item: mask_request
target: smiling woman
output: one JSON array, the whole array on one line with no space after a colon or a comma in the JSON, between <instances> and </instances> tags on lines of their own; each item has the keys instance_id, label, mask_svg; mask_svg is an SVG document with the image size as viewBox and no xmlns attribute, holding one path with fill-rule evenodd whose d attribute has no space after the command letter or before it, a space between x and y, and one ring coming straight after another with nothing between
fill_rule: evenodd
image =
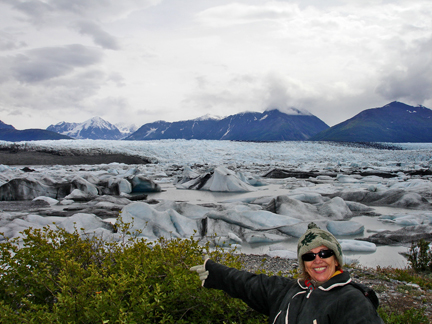
<instances>
[{"instance_id":1,"label":"smiling woman","mask_svg":"<svg viewBox=\"0 0 432 324\"><path fill-rule=\"evenodd\" d=\"M227 267L207 259L203 265L196 266L190 269L199 273L203 287L223 290L233 297L241 299L255 310L269 316L269 323L313 323L317 324L330 323L373 323L384 323L376 311L376 307L353 283L348 272L342 269L342 249L339 243L331 233L321 229L315 223L310 223L307 230L299 240L297 249L301 274L301 278L297 280L289 279L284 277L260 275Z\"/></svg>"}]
</instances>

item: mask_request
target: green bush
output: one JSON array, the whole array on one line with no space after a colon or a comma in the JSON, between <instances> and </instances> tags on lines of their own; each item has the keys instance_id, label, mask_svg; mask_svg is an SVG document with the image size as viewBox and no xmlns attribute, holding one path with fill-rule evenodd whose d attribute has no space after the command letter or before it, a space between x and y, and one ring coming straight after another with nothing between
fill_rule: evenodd
<instances>
[{"instance_id":1,"label":"green bush","mask_svg":"<svg viewBox=\"0 0 432 324\"><path fill-rule=\"evenodd\" d=\"M417 242L413 242L410 248L408 255L408 260L411 266L415 271L428 272L432 272L432 250L430 247L430 242L429 242L422 239Z\"/></svg>"},{"instance_id":2,"label":"green bush","mask_svg":"<svg viewBox=\"0 0 432 324\"><path fill-rule=\"evenodd\" d=\"M392 312L389 308L383 307L378 308L378 312L380 316L386 324L422 324L429 323L428 318L424 314L424 309L409 309L403 312Z\"/></svg>"},{"instance_id":3,"label":"green bush","mask_svg":"<svg viewBox=\"0 0 432 324\"><path fill-rule=\"evenodd\" d=\"M154 243L141 239L135 238L122 244L107 243L100 237L81 237L77 231L71 234L62 229L54 230L46 227L42 229L28 229L23 232L23 242L16 239L7 239L0 244L0 317L2 323L262 323L266 321L266 317L255 312L239 300L230 298L223 292L209 289L203 289L197 275L188 271L191 266L202 263L202 256L208 254L212 259L221 260L229 266L240 267L239 263L233 254L209 250L209 246L200 246L196 240L160 239Z\"/></svg>"},{"instance_id":4,"label":"green bush","mask_svg":"<svg viewBox=\"0 0 432 324\"><path fill-rule=\"evenodd\" d=\"M231 298L221 291L209 289L203 289L197 275L189 271L189 267L202 263L202 256L207 254L215 260L236 268L242 267L236 256L217 249L210 252L209 245L201 246L193 238L186 240L161 238L156 242L150 242L136 237L128 240L125 234L120 244L107 242L100 237L81 237L77 231L71 234L62 229L53 229L46 227L42 229L28 229L23 232L23 239L5 239L0 245L0 313L1 323L166 323L263 323L267 321L267 317L252 310L240 300ZM380 307L379 313L386 323L392 324L403 323L414 324L427 322L423 309L411 309L404 312L395 312L391 309ZM116 230L129 235L128 225L119 222ZM415 260L424 260L417 256Z\"/></svg>"}]
</instances>

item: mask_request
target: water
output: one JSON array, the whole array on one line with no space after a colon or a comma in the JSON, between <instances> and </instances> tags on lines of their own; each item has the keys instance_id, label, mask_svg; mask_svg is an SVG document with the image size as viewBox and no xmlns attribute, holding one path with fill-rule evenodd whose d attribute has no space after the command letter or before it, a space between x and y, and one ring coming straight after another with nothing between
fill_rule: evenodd
<instances>
[{"instance_id":1,"label":"water","mask_svg":"<svg viewBox=\"0 0 432 324\"><path fill-rule=\"evenodd\" d=\"M163 191L158 193L152 193L148 195L148 199L162 199L188 202L194 204L219 203L230 200L253 198L254 197L272 196L292 194L292 190L281 188L281 184L272 184L268 186L259 188L256 192L238 193L201 191L193 190L179 190L169 183L161 183ZM402 245L398 246L377 246L376 252L370 253L345 251L345 257L352 261L357 260L362 266L375 268L376 266L385 267L406 268L408 265L407 259L400 253L406 253L410 245ZM380 230L398 230L401 226L388 222L380 221L377 216L358 216L350 219L364 225L365 229L363 235L349 236L338 236L337 239L351 239L369 236ZM418 211L398 208L384 207L374 207L374 212L384 215L388 215L421 213L423 211ZM243 244L240 250L241 252L253 254L264 254L269 251L270 244L252 244L254 245ZM296 251L298 238L293 238L286 241L275 243L282 246L288 250Z\"/></svg>"}]
</instances>

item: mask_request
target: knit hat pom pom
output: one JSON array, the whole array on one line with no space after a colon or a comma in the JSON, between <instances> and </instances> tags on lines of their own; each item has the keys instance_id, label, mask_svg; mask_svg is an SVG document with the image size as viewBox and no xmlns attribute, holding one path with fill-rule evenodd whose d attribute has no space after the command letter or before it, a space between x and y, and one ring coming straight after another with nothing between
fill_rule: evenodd
<instances>
[{"instance_id":1,"label":"knit hat pom pom","mask_svg":"<svg viewBox=\"0 0 432 324\"><path fill-rule=\"evenodd\" d=\"M312 222L308 224L308 229L319 228L314 222Z\"/></svg>"}]
</instances>

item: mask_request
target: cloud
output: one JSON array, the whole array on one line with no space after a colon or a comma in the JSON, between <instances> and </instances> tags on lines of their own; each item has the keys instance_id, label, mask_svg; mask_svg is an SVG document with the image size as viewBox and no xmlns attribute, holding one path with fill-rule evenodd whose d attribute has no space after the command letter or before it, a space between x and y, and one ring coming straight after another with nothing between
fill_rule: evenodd
<instances>
[{"instance_id":1,"label":"cloud","mask_svg":"<svg viewBox=\"0 0 432 324\"><path fill-rule=\"evenodd\" d=\"M382 106L393 100L429 104L432 70L430 38L432 3L427 0L364 1L356 0L253 1L247 0L183 1L137 0L0 0L0 109L36 116L38 110L50 111L49 115L73 120L81 112L86 114L80 122L100 112L105 119L121 110L123 120L132 119L138 123L160 120L174 121L195 118L207 114L226 116L244 111L260 111L273 107L306 109L329 124L340 122L366 108Z\"/></svg>"},{"instance_id":2,"label":"cloud","mask_svg":"<svg viewBox=\"0 0 432 324\"><path fill-rule=\"evenodd\" d=\"M46 0L0 0L24 15L28 21L36 25L41 25L53 23L59 23L64 22L70 19L83 18L83 17L101 20L106 20L117 19L125 16L134 11L141 10L156 5L163 0L124 0L120 1L116 0Z\"/></svg>"},{"instance_id":3,"label":"cloud","mask_svg":"<svg viewBox=\"0 0 432 324\"><path fill-rule=\"evenodd\" d=\"M35 83L28 87L28 84L11 81L4 83L0 88L1 103L6 111L13 111L17 110L38 112L39 111L51 111L51 114L56 114L59 110L82 109L89 105L89 99L95 96L106 81L106 76L103 72L96 70L87 70L85 71L77 72L54 79L48 79L43 82Z\"/></svg>"},{"instance_id":4,"label":"cloud","mask_svg":"<svg viewBox=\"0 0 432 324\"><path fill-rule=\"evenodd\" d=\"M376 89L376 92L389 100L407 101L414 104L423 104L432 98L432 55L432 37L414 42L413 46L408 47L399 53L398 58L392 61L397 63L388 64L384 66L382 76Z\"/></svg>"},{"instance_id":5,"label":"cloud","mask_svg":"<svg viewBox=\"0 0 432 324\"><path fill-rule=\"evenodd\" d=\"M284 77L276 73L271 73L266 76L264 87L264 96L263 94L265 108L270 109L277 108L282 111L291 111L291 108L303 108L313 98L319 95L300 81Z\"/></svg>"},{"instance_id":6,"label":"cloud","mask_svg":"<svg viewBox=\"0 0 432 324\"><path fill-rule=\"evenodd\" d=\"M321 94L312 89L299 80L287 77L278 72L271 72L262 74L240 74L225 76L221 79L216 76L202 76L196 77L198 87L183 100L182 107L195 107L202 110L200 116L205 114L203 112L221 115L229 115L244 111L263 111L267 109L278 109L282 111L292 112L293 107L303 111L307 110L306 107L316 100Z\"/></svg>"},{"instance_id":7,"label":"cloud","mask_svg":"<svg viewBox=\"0 0 432 324\"><path fill-rule=\"evenodd\" d=\"M79 20L74 25L80 34L87 35L91 36L94 42L102 47L106 49L117 50L121 48L116 38L111 35L105 31L98 25L92 21L86 20Z\"/></svg>"},{"instance_id":8,"label":"cloud","mask_svg":"<svg viewBox=\"0 0 432 324\"><path fill-rule=\"evenodd\" d=\"M0 31L0 51L8 51L22 48L27 46L27 44L23 41L17 40L16 37L18 36L2 31Z\"/></svg>"},{"instance_id":9,"label":"cloud","mask_svg":"<svg viewBox=\"0 0 432 324\"><path fill-rule=\"evenodd\" d=\"M60 47L48 47L29 50L22 54L18 54L10 59L11 67L10 66L11 73L16 80L25 83L35 83L63 76L72 72L77 68L90 66L100 62L102 58L102 52L95 48L88 47L77 44Z\"/></svg>"},{"instance_id":10,"label":"cloud","mask_svg":"<svg viewBox=\"0 0 432 324\"><path fill-rule=\"evenodd\" d=\"M125 116L129 114L130 105L127 99L123 97L117 97L110 96L98 99L95 99L86 109L88 112L98 116L104 115L108 112L110 112L111 116L115 115L115 121L123 121Z\"/></svg>"},{"instance_id":11,"label":"cloud","mask_svg":"<svg viewBox=\"0 0 432 324\"><path fill-rule=\"evenodd\" d=\"M88 107L92 107L92 101L98 94L100 90L109 80L105 72L97 68L102 56L101 49L79 45L69 45L61 47L48 47L29 50L13 56L5 56L0 59L0 110L4 116L10 116L12 123L16 125L23 119L27 121L27 128L36 127L37 123L44 123L54 118L50 123L54 123L60 119L69 118L75 118L85 112ZM117 74L116 78L121 79Z\"/></svg>"},{"instance_id":12,"label":"cloud","mask_svg":"<svg viewBox=\"0 0 432 324\"><path fill-rule=\"evenodd\" d=\"M204 10L197 15L198 20L205 24L215 27L219 27L256 22L263 21L271 21L291 19L299 15L299 9L298 5L279 1L280 2L268 2L261 5L253 5L237 3L233 3L225 5L217 6Z\"/></svg>"}]
</instances>

